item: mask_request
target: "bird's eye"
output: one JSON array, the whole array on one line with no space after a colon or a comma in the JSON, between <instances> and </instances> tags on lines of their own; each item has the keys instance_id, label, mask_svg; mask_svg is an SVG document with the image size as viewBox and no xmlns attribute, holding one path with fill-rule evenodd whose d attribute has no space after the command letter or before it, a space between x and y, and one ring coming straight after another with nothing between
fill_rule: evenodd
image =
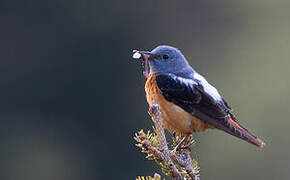
<instances>
[{"instance_id":1,"label":"bird's eye","mask_svg":"<svg viewBox=\"0 0 290 180\"><path fill-rule=\"evenodd\" d=\"M165 54L166 55L164 55L161 57L165 60L169 58L169 56Z\"/></svg>"}]
</instances>

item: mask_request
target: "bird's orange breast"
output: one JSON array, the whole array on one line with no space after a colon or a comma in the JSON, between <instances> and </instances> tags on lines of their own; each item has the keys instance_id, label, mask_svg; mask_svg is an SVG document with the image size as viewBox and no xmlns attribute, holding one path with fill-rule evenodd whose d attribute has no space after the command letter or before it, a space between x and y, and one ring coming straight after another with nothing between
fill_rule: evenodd
<instances>
[{"instance_id":1,"label":"bird's orange breast","mask_svg":"<svg viewBox=\"0 0 290 180\"><path fill-rule=\"evenodd\" d=\"M167 129L172 132L173 131L185 134L195 132L200 132L204 131L209 128L213 128L212 126L205 122L193 116L178 106L166 100L162 94L161 90L158 88L155 77L159 75L157 73L149 76L146 82L145 87L147 101L150 106L154 103L154 102L159 104L162 115L162 121L166 129Z\"/></svg>"}]
</instances>

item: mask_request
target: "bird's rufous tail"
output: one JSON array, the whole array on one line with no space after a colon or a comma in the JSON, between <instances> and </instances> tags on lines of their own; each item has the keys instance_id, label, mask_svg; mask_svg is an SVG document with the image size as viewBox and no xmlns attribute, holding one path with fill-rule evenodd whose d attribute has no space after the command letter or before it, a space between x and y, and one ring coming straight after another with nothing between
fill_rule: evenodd
<instances>
[{"instance_id":1,"label":"bird's rufous tail","mask_svg":"<svg viewBox=\"0 0 290 180\"><path fill-rule=\"evenodd\" d=\"M250 132L244 127L239 123L238 123L233 115L231 115L228 120L230 124L231 127L230 128L222 129L229 133L248 142L256 146L261 148L265 146L265 144L262 140L258 138Z\"/></svg>"}]
</instances>

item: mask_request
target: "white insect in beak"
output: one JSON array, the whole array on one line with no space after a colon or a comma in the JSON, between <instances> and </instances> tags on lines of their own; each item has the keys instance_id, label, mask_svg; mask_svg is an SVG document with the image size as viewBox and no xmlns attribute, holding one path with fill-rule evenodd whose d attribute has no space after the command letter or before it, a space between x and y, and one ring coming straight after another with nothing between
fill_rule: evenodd
<instances>
[{"instance_id":1,"label":"white insect in beak","mask_svg":"<svg viewBox=\"0 0 290 180\"><path fill-rule=\"evenodd\" d=\"M136 50L133 50L133 58L136 59L140 59L142 56L140 52Z\"/></svg>"}]
</instances>

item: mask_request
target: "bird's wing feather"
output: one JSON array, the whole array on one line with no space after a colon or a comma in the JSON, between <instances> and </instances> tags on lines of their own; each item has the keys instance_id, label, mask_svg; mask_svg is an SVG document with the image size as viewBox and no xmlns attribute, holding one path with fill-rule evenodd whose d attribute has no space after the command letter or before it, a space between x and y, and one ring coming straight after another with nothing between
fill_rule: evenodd
<instances>
[{"instance_id":1,"label":"bird's wing feather","mask_svg":"<svg viewBox=\"0 0 290 180\"><path fill-rule=\"evenodd\" d=\"M225 103L220 103L216 101L208 94L204 91L202 86L197 82L191 79L187 79L170 74L161 74L155 78L158 86L161 91L164 97L169 101L179 106L185 110L189 113L193 115L203 114L215 119L224 119L224 117L228 115L229 108L225 107Z\"/></svg>"},{"instance_id":2,"label":"bird's wing feather","mask_svg":"<svg viewBox=\"0 0 290 180\"><path fill-rule=\"evenodd\" d=\"M177 105L189 113L198 118L234 136L238 137L247 141L257 146L262 147L264 146L264 142L259 139L251 133L237 121L233 114L230 111L231 109L223 99L222 97L218 101L205 91L203 86L197 81L190 79L179 77L173 74L159 74L156 78L157 85L165 99Z\"/></svg>"}]
</instances>

